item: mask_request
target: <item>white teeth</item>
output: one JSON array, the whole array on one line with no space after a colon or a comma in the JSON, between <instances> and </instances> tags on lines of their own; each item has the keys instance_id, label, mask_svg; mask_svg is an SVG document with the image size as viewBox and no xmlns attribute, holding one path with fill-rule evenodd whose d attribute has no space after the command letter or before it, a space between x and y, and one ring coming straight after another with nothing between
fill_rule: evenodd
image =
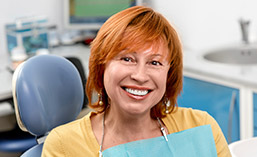
<instances>
[{"instance_id":1,"label":"white teeth","mask_svg":"<svg viewBox=\"0 0 257 157\"><path fill-rule=\"evenodd\" d=\"M126 91L131 94L135 95L144 96L144 95L148 94L148 90L139 90L135 89L125 88Z\"/></svg>"}]
</instances>

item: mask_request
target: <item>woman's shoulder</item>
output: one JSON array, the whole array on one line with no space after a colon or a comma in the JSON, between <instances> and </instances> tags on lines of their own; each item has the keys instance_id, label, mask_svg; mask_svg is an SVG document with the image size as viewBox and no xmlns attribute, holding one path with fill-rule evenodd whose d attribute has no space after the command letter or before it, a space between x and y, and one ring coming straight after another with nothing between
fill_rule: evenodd
<instances>
[{"instance_id":1,"label":"woman's shoulder","mask_svg":"<svg viewBox=\"0 0 257 157\"><path fill-rule=\"evenodd\" d=\"M168 129L169 133L173 133L200 126L205 125L210 125L212 129L213 136L216 146L218 156L231 156L228 148L226 140L218 124L214 118L205 111L198 110L190 108L186 108L178 107L175 111L169 114L164 118L162 119Z\"/></svg>"},{"instance_id":2,"label":"woman's shoulder","mask_svg":"<svg viewBox=\"0 0 257 157\"><path fill-rule=\"evenodd\" d=\"M83 134L88 131L91 130L92 130L91 121L91 117L97 114L96 112L91 111L84 116L80 118L65 124L59 126L53 129L51 132L53 131L59 133L57 134L61 134L65 135L70 134L74 132L77 134L81 132Z\"/></svg>"},{"instance_id":3,"label":"woman's shoulder","mask_svg":"<svg viewBox=\"0 0 257 157\"><path fill-rule=\"evenodd\" d=\"M184 130L203 125L209 125L207 124L213 125L211 124L216 122L215 121L207 112L190 108L177 107L174 111L166 116L163 120L165 124L166 125L171 128L175 128L177 129L173 130L175 132Z\"/></svg>"},{"instance_id":4,"label":"woman's shoulder","mask_svg":"<svg viewBox=\"0 0 257 157\"><path fill-rule=\"evenodd\" d=\"M62 125L58 126L51 131L51 132L49 133L54 132L60 136L64 136L68 134L72 134L74 132L83 132L83 129L86 125L89 119L90 112L89 114L79 119L77 119L75 120Z\"/></svg>"},{"instance_id":5,"label":"woman's shoulder","mask_svg":"<svg viewBox=\"0 0 257 157\"><path fill-rule=\"evenodd\" d=\"M57 156L61 154L73 154L70 156L83 156L80 154L88 155L88 156L97 154L99 146L95 138L91 128L91 124L90 117L93 113L88 113L87 115L81 118L66 124L57 127L52 130L47 137L44 145L43 152L46 154L56 154L52 156Z\"/></svg>"},{"instance_id":6,"label":"woman's shoulder","mask_svg":"<svg viewBox=\"0 0 257 157\"><path fill-rule=\"evenodd\" d=\"M205 118L211 118L211 116L205 111L200 110L196 109L180 107L177 107L172 113L167 115L167 117L176 117L178 119L186 120L191 119L195 122L199 121L204 122L202 121L207 119Z\"/></svg>"}]
</instances>

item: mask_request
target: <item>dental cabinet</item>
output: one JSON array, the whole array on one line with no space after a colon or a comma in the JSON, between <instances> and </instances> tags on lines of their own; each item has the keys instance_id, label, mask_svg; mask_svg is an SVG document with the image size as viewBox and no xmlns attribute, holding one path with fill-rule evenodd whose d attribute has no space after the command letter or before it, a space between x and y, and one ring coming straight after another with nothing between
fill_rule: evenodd
<instances>
[{"instance_id":1,"label":"dental cabinet","mask_svg":"<svg viewBox=\"0 0 257 157\"><path fill-rule=\"evenodd\" d=\"M229 48L221 48L222 51L217 51L220 52L230 50L231 57L227 56L230 62L225 62L223 54L219 53L215 56L218 61L211 61L205 58L210 52L215 52L213 49L197 51L188 50L184 50L184 91L179 98L178 102L180 106L196 108L206 111L216 119L220 126L226 138L229 143L234 141L246 139L257 136L257 64L252 62L248 62L249 59L253 60L252 58L256 57L255 55L251 56L239 56L236 59L237 52L241 50L242 45L238 44L237 46L233 45L228 45ZM251 46L247 52L252 53L252 49L255 50L255 47ZM242 58L246 62L236 62ZM220 58L224 62L218 62ZM245 46L243 50L246 50Z\"/></svg>"},{"instance_id":2,"label":"dental cabinet","mask_svg":"<svg viewBox=\"0 0 257 157\"><path fill-rule=\"evenodd\" d=\"M221 128L226 138L229 143L240 139L240 135L239 133L240 129L239 122L239 89L226 86L219 84L197 79L190 77L185 76L184 79L183 91L178 99L178 106L184 107L188 107L201 110L206 111L217 121Z\"/></svg>"},{"instance_id":3,"label":"dental cabinet","mask_svg":"<svg viewBox=\"0 0 257 157\"><path fill-rule=\"evenodd\" d=\"M257 136L257 92L253 93L253 98L254 112L254 116L253 114L254 120L254 136Z\"/></svg>"}]
</instances>

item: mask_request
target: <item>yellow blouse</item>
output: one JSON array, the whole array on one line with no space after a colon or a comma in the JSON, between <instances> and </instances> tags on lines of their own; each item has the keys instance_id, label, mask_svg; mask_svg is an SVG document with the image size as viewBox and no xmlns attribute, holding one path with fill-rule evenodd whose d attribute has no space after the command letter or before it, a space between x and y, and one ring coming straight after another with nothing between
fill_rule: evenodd
<instances>
[{"instance_id":1,"label":"yellow blouse","mask_svg":"<svg viewBox=\"0 0 257 157\"><path fill-rule=\"evenodd\" d=\"M86 157L84 156L93 157L97 157L100 147L93 133L90 118L90 117L97 113L92 112L80 119L58 127L52 130L48 136L44 144L43 148L42 157ZM184 108L178 107L176 111L171 113L164 118L162 120L166 127L168 128L169 134L181 131L203 125L211 124L213 135L216 145L218 157L231 157L231 155L225 138L219 126L215 120L206 112L195 110L188 108Z\"/></svg>"}]
</instances>

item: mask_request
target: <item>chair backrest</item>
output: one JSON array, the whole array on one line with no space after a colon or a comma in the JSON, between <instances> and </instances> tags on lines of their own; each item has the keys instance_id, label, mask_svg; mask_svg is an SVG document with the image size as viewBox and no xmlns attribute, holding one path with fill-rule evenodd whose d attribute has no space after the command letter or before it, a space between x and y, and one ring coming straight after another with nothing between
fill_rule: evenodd
<instances>
[{"instance_id":1,"label":"chair backrest","mask_svg":"<svg viewBox=\"0 0 257 157\"><path fill-rule=\"evenodd\" d=\"M252 138L248 139L247 139L234 142L230 144L229 143L229 148L233 157L256 157L257 155L257 137Z\"/></svg>"},{"instance_id":2,"label":"chair backrest","mask_svg":"<svg viewBox=\"0 0 257 157\"><path fill-rule=\"evenodd\" d=\"M83 88L79 72L72 63L63 57L52 55L39 55L29 59L17 68L13 76L13 96L16 116L19 127L24 131L26 131L38 138L44 137L54 128L58 126L69 122L75 119L81 110L84 98ZM22 156L41 156L41 154L43 143L39 142L40 143L23 154Z\"/></svg>"},{"instance_id":3,"label":"chair backrest","mask_svg":"<svg viewBox=\"0 0 257 157\"><path fill-rule=\"evenodd\" d=\"M64 57L74 64L75 67L77 68L81 78L83 87L85 87L87 82L87 79L85 71L83 65L81 61L78 57L70 56L68 56ZM83 108L86 108L88 103L88 97L87 99L85 88L83 88L84 90L84 97Z\"/></svg>"}]
</instances>

